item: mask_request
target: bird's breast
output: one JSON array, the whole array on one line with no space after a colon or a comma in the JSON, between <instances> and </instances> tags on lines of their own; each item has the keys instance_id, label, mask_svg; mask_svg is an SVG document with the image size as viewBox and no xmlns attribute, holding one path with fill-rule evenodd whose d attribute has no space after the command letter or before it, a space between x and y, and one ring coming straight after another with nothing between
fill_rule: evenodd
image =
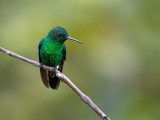
<instances>
[{"instance_id":1,"label":"bird's breast","mask_svg":"<svg viewBox=\"0 0 160 120\"><path fill-rule=\"evenodd\" d=\"M50 46L52 45L44 45L41 49L41 53L40 51L41 54L42 62L46 65L54 67L60 64L62 59L62 49L59 47L55 45Z\"/></svg>"}]
</instances>

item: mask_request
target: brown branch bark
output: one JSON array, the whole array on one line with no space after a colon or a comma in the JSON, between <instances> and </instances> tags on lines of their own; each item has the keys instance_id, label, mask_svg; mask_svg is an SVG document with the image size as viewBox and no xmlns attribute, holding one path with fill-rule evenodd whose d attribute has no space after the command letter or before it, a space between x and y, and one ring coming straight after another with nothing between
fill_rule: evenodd
<instances>
[{"instance_id":1,"label":"brown branch bark","mask_svg":"<svg viewBox=\"0 0 160 120\"><path fill-rule=\"evenodd\" d=\"M84 102L92 108L103 120L110 120L97 106L93 103L91 99L79 90L71 81L69 81L71 80L59 71L52 68L54 67L48 67L50 66L43 65L42 67L47 70L50 71L51 71L55 70L56 74L57 77L63 82L64 82L78 94L82 100ZM0 46L0 51L5 52L3 53L7 53L6 54L19 59L31 64L36 65L34 66L40 67L41 65L40 63L26 58L19 55L13 52L7 50L1 47Z\"/></svg>"}]
</instances>

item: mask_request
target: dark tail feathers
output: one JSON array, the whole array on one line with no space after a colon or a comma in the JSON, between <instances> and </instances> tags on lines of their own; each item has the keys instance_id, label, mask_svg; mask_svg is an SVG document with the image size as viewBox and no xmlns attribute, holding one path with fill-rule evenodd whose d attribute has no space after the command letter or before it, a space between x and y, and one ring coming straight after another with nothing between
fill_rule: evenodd
<instances>
[{"instance_id":1,"label":"dark tail feathers","mask_svg":"<svg viewBox=\"0 0 160 120\"><path fill-rule=\"evenodd\" d=\"M60 82L60 80L56 77L57 76L52 74L54 73L52 73L48 75L49 77L49 84L52 89L58 89Z\"/></svg>"}]
</instances>

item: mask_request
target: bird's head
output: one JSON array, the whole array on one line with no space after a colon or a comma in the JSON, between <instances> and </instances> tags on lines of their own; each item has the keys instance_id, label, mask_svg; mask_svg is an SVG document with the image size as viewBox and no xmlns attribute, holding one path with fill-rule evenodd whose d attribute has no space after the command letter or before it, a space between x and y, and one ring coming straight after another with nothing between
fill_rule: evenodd
<instances>
[{"instance_id":1,"label":"bird's head","mask_svg":"<svg viewBox=\"0 0 160 120\"><path fill-rule=\"evenodd\" d=\"M52 39L60 42L65 42L67 39L72 40L73 40L82 44L84 44L82 42L73 38L68 36L68 33L64 28L57 26L53 28L48 34Z\"/></svg>"}]
</instances>

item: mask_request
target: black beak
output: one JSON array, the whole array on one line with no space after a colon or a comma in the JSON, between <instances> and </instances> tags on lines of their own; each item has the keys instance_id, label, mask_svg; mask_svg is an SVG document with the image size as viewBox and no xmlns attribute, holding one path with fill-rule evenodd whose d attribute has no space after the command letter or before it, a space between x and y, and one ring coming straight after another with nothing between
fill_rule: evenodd
<instances>
[{"instance_id":1,"label":"black beak","mask_svg":"<svg viewBox=\"0 0 160 120\"><path fill-rule=\"evenodd\" d=\"M84 44L82 42L73 38L68 36L68 37L65 38L68 39L73 40L82 44Z\"/></svg>"}]
</instances>

